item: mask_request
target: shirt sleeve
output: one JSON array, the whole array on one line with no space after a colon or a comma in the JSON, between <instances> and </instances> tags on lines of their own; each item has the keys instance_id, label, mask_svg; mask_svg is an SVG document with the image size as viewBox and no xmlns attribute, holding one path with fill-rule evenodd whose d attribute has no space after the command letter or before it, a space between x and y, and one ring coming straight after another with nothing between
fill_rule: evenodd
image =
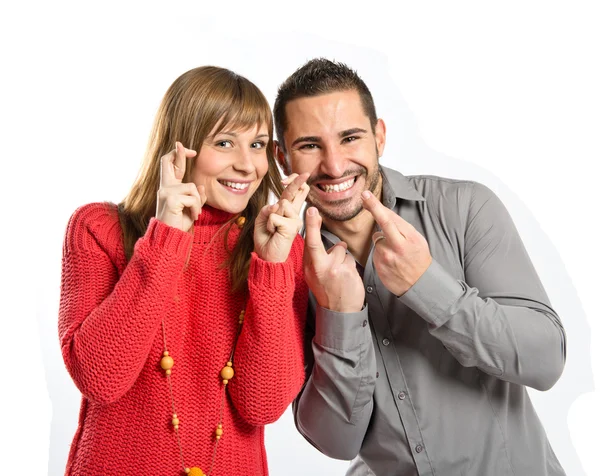
<instances>
[{"instance_id":1,"label":"shirt sleeve","mask_svg":"<svg viewBox=\"0 0 600 476\"><path fill-rule=\"evenodd\" d=\"M375 352L368 322L368 307L357 313L340 313L320 307L311 295L310 313L307 320L306 345L306 371L307 379L302 391L295 401L293 406L296 426L301 434L314 446L327 456L348 461L358 455L372 414L376 372Z\"/></svg>"},{"instance_id":2,"label":"shirt sleeve","mask_svg":"<svg viewBox=\"0 0 600 476\"><path fill-rule=\"evenodd\" d=\"M562 374L566 355L566 337L560 319L553 309L508 212L497 196L485 186L474 183L465 231L464 248L464 281L455 279L435 259L414 286L399 299L428 322L430 333L441 341L451 354L464 366L475 366L487 373L504 380L542 390L550 389Z\"/></svg>"},{"instance_id":3,"label":"shirt sleeve","mask_svg":"<svg viewBox=\"0 0 600 476\"><path fill-rule=\"evenodd\" d=\"M59 313L59 334L62 353L66 367L78 388L85 397L98 403L110 403L116 401L131 388L143 368L166 307L172 301L178 276L183 270L191 240L191 235L152 219L144 236L137 241L133 255L121 276L102 242L109 236L121 236L110 232L113 227L118 227L118 220L110 217L103 204L79 208L71 217L64 242Z\"/></svg>"}]
</instances>

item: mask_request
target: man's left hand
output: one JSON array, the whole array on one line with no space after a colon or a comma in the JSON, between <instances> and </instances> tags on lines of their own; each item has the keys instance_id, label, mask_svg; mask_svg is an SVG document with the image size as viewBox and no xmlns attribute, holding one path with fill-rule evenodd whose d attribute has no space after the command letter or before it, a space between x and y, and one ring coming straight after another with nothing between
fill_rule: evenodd
<instances>
[{"instance_id":1,"label":"man's left hand","mask_svg":"<svg viewBox=\"0 0 600 476\"><path fill-rule=\"evenodd\" d=\"M366 210L371 213L381 230L374 233L372 237L375 247L373 258L374 265L380 279L386 288L397 296L401 296L413 286L423 274L432 262L432 258L426 239L410 224L391 210L385 207L372 193L365 191L362 195L363 205Z\"/></svg>"}]
</instances>

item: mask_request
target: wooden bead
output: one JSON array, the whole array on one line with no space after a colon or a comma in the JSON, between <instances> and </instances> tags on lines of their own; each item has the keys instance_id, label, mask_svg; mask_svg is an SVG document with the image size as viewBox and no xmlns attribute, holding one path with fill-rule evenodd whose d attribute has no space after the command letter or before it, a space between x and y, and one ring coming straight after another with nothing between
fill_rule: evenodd
<instances>
[{"instance_id":1,"label":"wooden bead","mask_svg":"<svg viewBox=\"0 0 600 476\"><path fill-rule=\"evenodd\" d=\"M191 468L186 468L186 473L190 475L191 476L205 476L205 475L201 469L197 467L193 467Z\"/></svg>"},{"instance_id":2,"label":"wooden bead","mask_svg":"<svg viewBox=\"0 0 600 476\"><path fill-rule=\"evenodd\" d=\"M236 219L236 223L239 228L243 228L244 225L246 221L245 217L241 216L240 216Z\"/></svg>"},{"instance_id":3,"label":"wooden bead","mask_svg":"<svg viewBox=\"0 0 600 476\"><path fill-rule=\"evenodd\" d=\"M173 367L174 363L174 362L173 358L167 355L161 359L160 364L162 369L165 370L169 370Z\"/></svg>"},{"instance_id":4,"label":"wooden bead","mask_svg":"<svg viewBox=\"0 0 600 476\"><path fill-rule=\"evenodd\" d=\"M176 416L172 419L172 423L174 427L178 427L180 422L180 421Z\"/></svg>"},{"instance_id":5,"label":"wooden bead","mask_svg":"<svg viewBox=\"0 0 600 476\"><path fill-rule=\"evenodd\" d=\"M227 366L226 366L222 369L220 374L223 380L230 380L232 379L234 375L234 371L232 367L232 363L231 362L227 362Z\"/></svg>"}]
</instances>

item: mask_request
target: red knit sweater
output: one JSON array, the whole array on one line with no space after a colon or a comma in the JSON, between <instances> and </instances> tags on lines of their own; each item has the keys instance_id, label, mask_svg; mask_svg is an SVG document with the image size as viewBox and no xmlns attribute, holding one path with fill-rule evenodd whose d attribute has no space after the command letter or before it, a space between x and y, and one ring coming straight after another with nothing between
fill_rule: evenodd
<instances>
[{"instance_id":1,"label":"red knit sweater","mask_svg":"<svg viewBox=\"0 0 600 476\"><path fill-rule=\"evenodd\" d=\"M83 396L77 429L67 463L66 475L133 475L172 476L183 474L179 451L171 423L172 413L168 382L159 364L164 349L161 320L165 321L167 346L175 363L171 376L185 466L197 466L209 472L222 393L219 372L228 360L236 334L240 310L247 308L234 359L235 376L228 385L223 420L224 435L219 443L213 476L268 475L263 426L279 418L303 385L303 334L308 292L302 274L302 238L296 239L286 263L268 263L253 253L248 278L248 296L232 293L228 271L221 266L227 255L223 242L223 225L232 215L205 206L191 235L152 219L144 236L137 241L132 259L127 263L115 205L95 203L79 208L70 219L64 242L59 327L60 342L66 367ZM239 236L239 230L234 224L229 235L230 250Z\"/></svg>"}]
</instances>

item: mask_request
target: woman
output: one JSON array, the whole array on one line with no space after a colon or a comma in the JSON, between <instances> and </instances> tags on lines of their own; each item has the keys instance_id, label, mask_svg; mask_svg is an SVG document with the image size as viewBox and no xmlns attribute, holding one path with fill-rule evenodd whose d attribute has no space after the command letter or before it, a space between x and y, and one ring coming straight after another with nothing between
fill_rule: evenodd
<instances>
[{"instance_id":1,"label":"woman","mask_svg":"<svg viewBox=\"0 0 600 476\"><path fill-rule=\"evenodd\" d=\"M302 241L297 232L302 224L298 213L308 192L305 176L289 178L281 200L270 207L267 203L269 192L281 197L283 187L272 153L272 120L269 105L257 87L246 79L219 67L200 67L183 74L169 88L158 111L142 170L127 197L120 205L94 203L78 208L69 221L64 245L59 327L62 354L67 368L83 396L78 425L65 472L69 475L105 475L145 474L165 476L181 474L223 476L268 474L263 437L263 426L278 419L299 391L304 379L302 341L308 291L302 275Z\"/></svg>"}]
</instances>

